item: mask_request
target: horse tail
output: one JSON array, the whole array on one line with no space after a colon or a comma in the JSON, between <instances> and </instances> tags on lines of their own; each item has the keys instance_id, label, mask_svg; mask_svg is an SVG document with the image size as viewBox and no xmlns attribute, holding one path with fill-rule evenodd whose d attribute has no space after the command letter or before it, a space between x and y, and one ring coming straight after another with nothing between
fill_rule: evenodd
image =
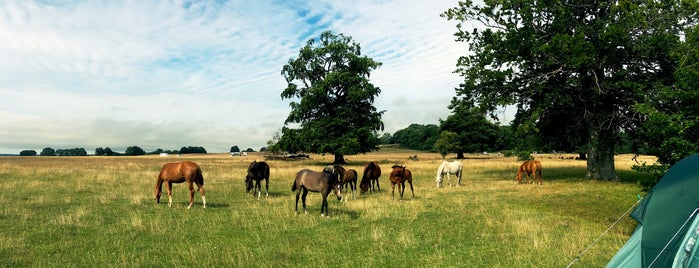
<instances>
[{"instance_id":1,"label":"horse tail","mask_svg":"<svg viewBox=\"0 0 699 268\"><path fill-rule=\"evenodd\" d=\"M197 166L194 172L194 181L196 182L200 182L201 186L205 185L204 184L204 180L203 175L201 169Z\"/></svg>"},{"instance_id":2,"label":"horse tail","mask_svg":"<svg viewBox=\"0 0 699 268\"><path fill-rule=\"evenodd\" d=\"M296 191L298 187L295 179L294 182L292 185L291 190L292 192Z\"/></svg>"},{"instance_id":3,"label":"horse tail","mask_svg":"<svg viewBox=\"0 0 699 268\"><path fill-rule=\"evenodd\" d=\"M159 203L160 198L162 190L162 185L164 182L163 178L159 175L155 186L155 194L156 202Z\"/></svg>"}]
</instances>

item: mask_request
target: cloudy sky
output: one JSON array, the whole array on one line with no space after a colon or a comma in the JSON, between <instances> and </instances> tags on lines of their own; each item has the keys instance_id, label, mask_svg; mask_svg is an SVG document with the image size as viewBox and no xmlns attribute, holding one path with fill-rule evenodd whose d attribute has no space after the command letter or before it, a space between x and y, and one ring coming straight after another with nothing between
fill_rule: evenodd
<instances>
[{"instance_id":1,"label":"cloudy sky","mask_svg":"<svg viewBox=\"0 0 699 268\"><path fill-rule=\"evenodd\" d=\"M466 44L454 42L455 23L438 15L457 3L451 0L419 1L387 0L309 1L59 1L4 0L0 2L0 153L17 153L24 149L40 150L46 147L61 149L81 147L93 154L95 147L109 147L119 152L134 144L149 152L158 149L178 149L183 146L203 146L210 152L227 152L232 145L259 150L281 128L290 110L288 101L279 96L286 85L280 69L308 40L327 30L348 35L361 45L363 54L384 64L371 74L371 82L383 90L373 105L384 111L385 132L392 133L413 123L436 124L450 113L447 107L460 80L453 72L457 58L466 52Z\"/></svg>"}]
</instances>

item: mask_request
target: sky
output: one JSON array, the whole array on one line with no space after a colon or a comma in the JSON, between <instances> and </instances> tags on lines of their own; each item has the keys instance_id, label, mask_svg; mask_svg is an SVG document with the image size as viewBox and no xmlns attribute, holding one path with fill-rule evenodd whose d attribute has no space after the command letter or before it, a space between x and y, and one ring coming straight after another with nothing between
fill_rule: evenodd
<instances>
[{"instance_id":1,"label":"sky","mask_svg":"<svg viewBox=\"0 0 699 268\"><path fill-rule=\"evenodd\" d=\"M290 111L289 100L279 96L286 85L281 69L291 58L295 58L308 39L319 37L322 32L331 31L349 36L362 47L362 54L384 64L371 73L370 82L382 90L373 106L383 111L384 133L392 134L412 124L438 124L450 114L449 103L461 78L453 72L458 57L467 53L467 44L455 42L456 23L439 16L444 10L457 5L457 1L352 0L328 1L141 1L62 1L0 0L0 153L16 154L24 150L85 148L91 154L99 146L123 152L127 146L138 146L149 152L157 149L176 150L184 146L203 146L209 153L228 152L231 146L260 150L282 127Z\"/></svg>"}]
</instances>

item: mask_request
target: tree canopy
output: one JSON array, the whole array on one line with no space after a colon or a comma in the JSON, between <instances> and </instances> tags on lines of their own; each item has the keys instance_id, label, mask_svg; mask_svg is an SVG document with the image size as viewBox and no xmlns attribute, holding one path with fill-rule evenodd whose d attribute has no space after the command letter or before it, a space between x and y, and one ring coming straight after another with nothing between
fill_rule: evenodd
<instances>
[{"instance_id":1,"label":"tree canopy","mask_svg":"<svg viewBox=\"0 0 699 268\"><path fill-rule=\"evenodd\" d=\"M460 1L457 7L449 8L442 16L457 21L456 41L467 42L472 52L459 58L456 71L465 79L456 91L459 102L469 105L477 104L480 108L491 112L504 105L517 105L517 112L513 125L517 130L535 137L539 143L551 143L570 148L579 148L587 153L588 178L601 179L617 179L614 164L614 149L621 130L634 131L645 121L637 108L639 104L652 103L663 90L675 86L674 74L677 63L672 54L681 43L687 27L695 23L696 1L534 1L515 0L511 1L486 1L483 6L470 1Z\"/></svg>"},{"instance_id":2,"label":"tree canopy","mask_svg":"<svg viewBox=\"0 0 699 268\"><path fill-rule=\"evenodd\" d=\"M281 72L288 84L281 94L282 99L293 99L290 104L291 111L286 120L278 144L280 149L290 152L299 152L330 153L335 154L335 163L344 163L344 155L363 153L376 149L379 141L377 132L384 129L381 117L384 111L378 111L373 105L374 99L380 94L380 89L369 82L370 72L381 66L381 63L361 54L360 45L350 37L342 34L334 34L330 31L322 33L319 39L309 39L304 47L300 49L298 57L290 59ZM291 128L290 124L299 124L301 128Z\"/></svg>"}]
</instances>

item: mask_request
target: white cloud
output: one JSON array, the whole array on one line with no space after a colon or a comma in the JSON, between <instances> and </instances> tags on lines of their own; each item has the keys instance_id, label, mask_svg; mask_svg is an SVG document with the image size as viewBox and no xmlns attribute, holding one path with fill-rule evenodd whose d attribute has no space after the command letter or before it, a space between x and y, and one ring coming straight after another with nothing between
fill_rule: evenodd
<instances>
[{"instance_id":1,"label":"white cloud","mask_svg":"<svg viewBox=\"0 0 699 268\"><path fill-rule=\"evenodd\" d=\"M385 64L372 74L372 82L383 90L375 104L379 110L386 110L383 120L390 134L413 123L435 123L449 114L447 106L460 79L452 73L457 57L465 53L465 45L453 42L454 25L438 15L456 3L449 1L288 1L194 2L172 1L61 2L53 4L36 1L3 1L0 5L0 123L0 153L16 153L22 149L84 147L89 151L99 146L116 148L137 145L147 150L158 148L173 149L188 145L201 145L213 152L224 152L233 145L258 149L278 131L289 112L288 101L279 98L285 84L280 69L291 57L295 57L307 39L329 30L351 36L361 45L364 54Z\"/></svg>"}]
</instances>

